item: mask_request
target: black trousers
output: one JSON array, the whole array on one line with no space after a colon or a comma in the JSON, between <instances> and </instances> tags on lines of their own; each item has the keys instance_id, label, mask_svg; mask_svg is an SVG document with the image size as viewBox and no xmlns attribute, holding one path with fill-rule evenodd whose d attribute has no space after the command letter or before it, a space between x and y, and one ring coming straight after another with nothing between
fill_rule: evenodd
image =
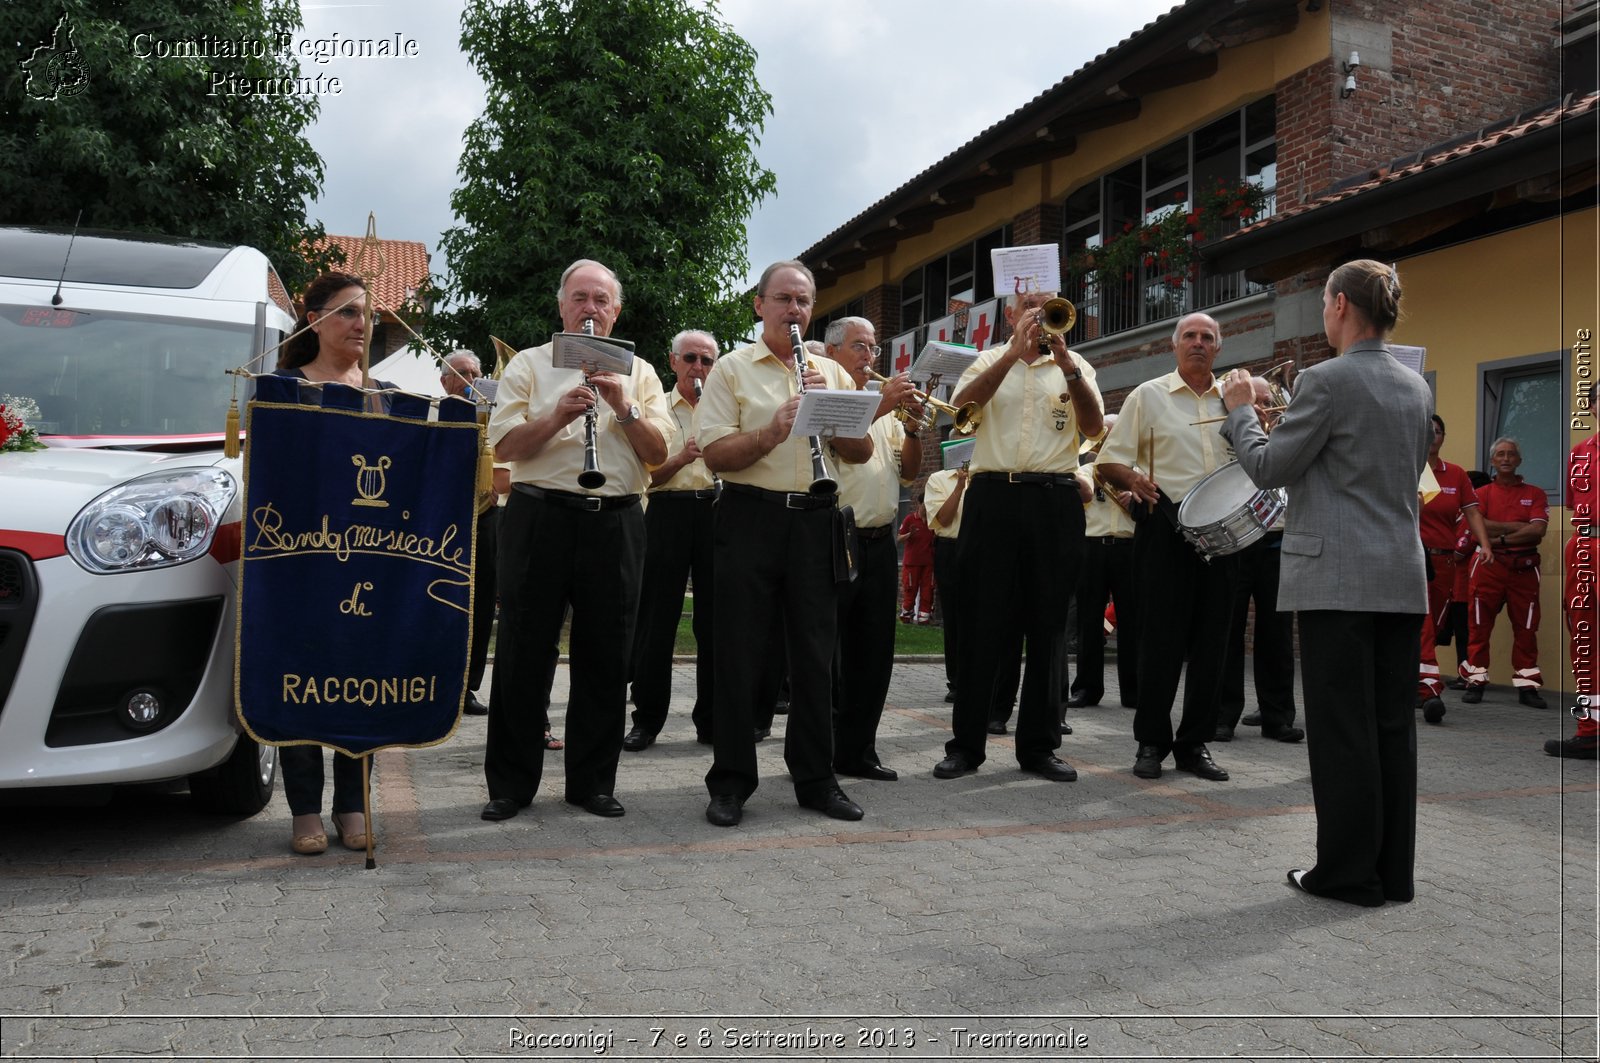
<instances>
[{"instance_id":1,"label":"black trousers","mask_svg":"<svg viewBox=\"0 0 1600 1063\"><path fill-rule=\"evenodd\" d=\"M837 637L833 663L834 689L834 763L837 768L850 768L881 763L874 743L892 677L899 568L895 539L892 533L873 540L857 538L860 554L857 580L838 586Z\"/></svg>"},{"instance_id":2,"label":"black trousers","mask_svg":"<svg viewBox=\"0 0 1600 1063\"><path fill-rule=\"evenodd\" d=\"M513 491L503 514L499 568L501 632L497 649L498 696L488 718L485 772L490 797L530 802L542 781L544 710L553 678L563 620L570 607L570 692L566 715L565 796L576 801L614 792L625 722L626 674L638 601L645 532L640 505L589 512Z\"/></svg>"},{"instance_id":3,"label":"black trousers","mask_svg":"<svg viewBox=\"0 0 1600 1063\"><path fill-rule=\"evenodd\" d=\"M1233 555L1204 560L1166 517L1157 512L1138 522L1134 538L1134 564L1138 582L1138 625L1139 697L1133 726L1137 743L1184 754L1212 740L1216 727L1236 568ZM1180 722L1175 732L1170 715L1188 662Z\"/></svg>"},{"instance_id":4,"label":"black trousers","mask_svg":"<svg viewBox=\"0 0 1600 1063\"><path fill-rule=\"evenodd\" d=\"M1317 861L1302 882L1310 892L1367 906L1413 899L1417 771L1414 698L1422 615L1328 611L1299 613L1309 761L1317 820Z\"/></svg>"},{"instance_id":5,"label":"black trousers","mask_svg":"<svg viewBox=\"0 0 1600 1063\"><path fill-rule=\"evenodd\" d=\"M1015 662L1027 646L1016 732L1016 757L1024 765L1051 755L1060 745L1061 652L1069 602L1082 552L1084 514L1075 486L1007 482L975 477L967 488L958 548L958 607L968 619L980 618L962 632L960 669L953 715L953 736L946 744L946 755L960 756L976 767L986 759L987 727L1007 662Z\"/></svg>"},{"instance_id":6,"label":"black trousers","mask_svg":"<svg viewBox=\"0 0 1600 1063\"><path fill-rule=\"evenodd\" d=\"M1096 537L1087 539L1077 587L1078 648L1076 673L1070 688L1070 694L1082 694L1089 704L1097 704L1104 697L1105 610L1109 602L1115 601L1118 638L1117 666L1121 705L1128 706L1138 705L1138 606L1134 599L1133 537Z\"/></svg>"},{"instance_id":7,"label":"black trousers","mask_svg":"<svg viewBox=\"0 0 1600 1063\"><path fill-rule=\"evenodd\" d=\"M1263 729L1287 728L1295 721L1293 614L1277 612L1282 533L1273 531L1238 553L1238 577L1233 602L1218 724L1231 729L1237 725L1244 708L1244 638L1249 602L1253 596L1255 603L1253 670L1257 704L1260 709Z\"/></svg>"},{"instance_id":8,"label":"black trousers","mask_svg":"<svg viewBox=\"0 0 1600 1063\"><path fill-rule=\"evenodd\" d=\"M281 747L279 757L285 795L291 814L295 816L321 813L324 784L324 755L329 751L319 745L296 745ZM364 811L361 760L332 750L333 760L333 789L332 812L336 814Z\"/></svg>"},{"instance_id":9,"label":"black trousers","mask_svg":"<svg viewBox=\"0 0 1600 1063\"><path fill-rule=\"evenodd\" d=\"M691 716L698 736L709 737L712 729L713 623L713 498L658 494L651 497L645 512L646 544L638 618L631 658L633 725L650 736L660 732L667 717L671 695L673 649L684 602L686 582L692 573L695 592L692 626L697 648L696 697Z\"/></svg>"},{"instance_id":10,"label":"black trousers","mask_svg":"<svg viewBox=\"0 0 1600 1063\"><path fill-rule=\"evenodd\" d=\"M498 528L500 507L492 506L477 518L476 547L474 570L473 630L470 651L467 689L474 692L482 685L497 603L497 580Z\"/></svg>"},{"instance_id":11,"label":"black trousers","mask_svg":"<svg viewBox=\"0 0 1600 1063\"><path fill-rule=\"evenodd\" d=\"M934 555L935 588L941 612L945 660L945 671L948 691L957 690L957 681L960 641L960 611L958 607L957 582L957 539L953 537L936 536Z\"/></svg>"},{"instance_id":12,"label":"black trousers","mask_svg":"<svg viewBox=\"0 0 1600 1063\"><path fill-rule=\"evenodd\" d=\"M709 793L748 799L759 784L754 735L758 715L771 713L772 678L782 673L768 667L774 621L781 618L791 687L783 751L797 798L815 797L838 785L832 767L830 676L836 628L836 585L832 574L832 509L792 510L758 497L726 490L715 505L714 539L717 556L713 738L714 762L705 779Z\"/></svg>"}]
</instances>

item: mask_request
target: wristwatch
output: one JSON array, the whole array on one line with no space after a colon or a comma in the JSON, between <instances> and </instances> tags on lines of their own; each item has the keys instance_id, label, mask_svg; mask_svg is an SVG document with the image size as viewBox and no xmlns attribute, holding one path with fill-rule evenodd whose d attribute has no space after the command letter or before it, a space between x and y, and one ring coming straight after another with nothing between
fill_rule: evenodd
<instances>
[{"instance_id":1,"label":"wristwatch","mask_svg":"<svg viewBox=\"0 0 1600 1063\"><path fill-rule=\"evenodd\" d=\"M616 418L616 424L620 426L625 426L639 419L641 415L640 407L636 404L630 404L628 408L626 417L620 416Z\"/></svg>"}]
</instances>

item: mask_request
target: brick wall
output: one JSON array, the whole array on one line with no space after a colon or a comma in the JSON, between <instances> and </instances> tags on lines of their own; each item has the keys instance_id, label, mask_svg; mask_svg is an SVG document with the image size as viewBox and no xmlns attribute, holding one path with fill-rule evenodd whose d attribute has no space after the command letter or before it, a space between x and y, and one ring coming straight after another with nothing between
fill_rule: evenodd
<instances>
[{"instance_id":1,"label":"brick wall","mask_svg":"<svg viewBox=\"0 0 1600 1063\"><path fill-rule=\"evenodd\" d=\"M1063 242L1063 207L1056 203L1044 203L1027 209L1015 217L1013 224L1013 246L1021 246Z\"/></svg>"}]
</instances>

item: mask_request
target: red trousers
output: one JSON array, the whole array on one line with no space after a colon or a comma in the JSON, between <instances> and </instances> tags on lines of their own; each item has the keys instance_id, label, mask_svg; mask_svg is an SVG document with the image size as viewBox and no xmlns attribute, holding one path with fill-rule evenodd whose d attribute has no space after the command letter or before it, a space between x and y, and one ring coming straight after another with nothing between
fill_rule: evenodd
<instances>
[{"instance_id":1,"label":"red trousers","mask_svg":"<svg viewBox=\"0 0 1600 1063\"><path fill-rule=\"evenodd\" d=\"M1442 696L1443 687L1437 659L1436 633L1440 625L1448 624L1448 615L1458 566L1452 554L1430 554L1434 575L1427 585L1428 599L1428 613L1422 626L1417 696L1419 701L1432 697Z\"/></svg>"},{"instance_id":2,"label":"red trousers","mask_svg":"<svg viewBox=\"0 0 1600 1063\"><path fill-rule=\"evenodd\" d=\"M1459 667L1462 678L1475 685L1486 685L1490 656L1490 642L1496 618L1504 606L1513 631L1513 685L1519 688L1537 688L1543 684L1537 661L1537 631L1540 617L1539 606L1540 573L1537 565L1518 569L1514 556L1498 557L1492 564L1485 564L1479 554L1474 560L1470 577L1468 602L1469 636L1468 659Z\"/></svg>"},{"instance_id":3,"label":"red trousers","mask_svg":"<svg viewBox=\"0 0 1600 1063\"><path fill-rule=\"evenodd\" d=\"M921 613L925 615L932 613L934 596L934 571L931 565L904 565L902 571L902 613L915 616L919 595L921 600Z\"/></svg>"}]
</instances>

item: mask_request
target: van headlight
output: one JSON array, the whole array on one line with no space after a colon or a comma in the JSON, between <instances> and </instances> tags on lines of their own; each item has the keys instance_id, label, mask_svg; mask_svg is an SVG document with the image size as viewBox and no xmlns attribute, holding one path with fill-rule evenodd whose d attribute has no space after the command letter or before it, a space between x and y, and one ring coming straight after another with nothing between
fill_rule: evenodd
<instances>
[{"instance_id":1,"label":"van headlight","mask_svg":"<svg viewBox=\"0 0 1600 1063\"><path fill-rule=\"evenodd\" d=\"M130 481L99 496L74 517L67 534L67 552L81 566L94 574L134 571L185 563L207 553L222 518L237 493L236 479L226 470L207 468L159 471Z\"/></svg>"}]
</instances>

